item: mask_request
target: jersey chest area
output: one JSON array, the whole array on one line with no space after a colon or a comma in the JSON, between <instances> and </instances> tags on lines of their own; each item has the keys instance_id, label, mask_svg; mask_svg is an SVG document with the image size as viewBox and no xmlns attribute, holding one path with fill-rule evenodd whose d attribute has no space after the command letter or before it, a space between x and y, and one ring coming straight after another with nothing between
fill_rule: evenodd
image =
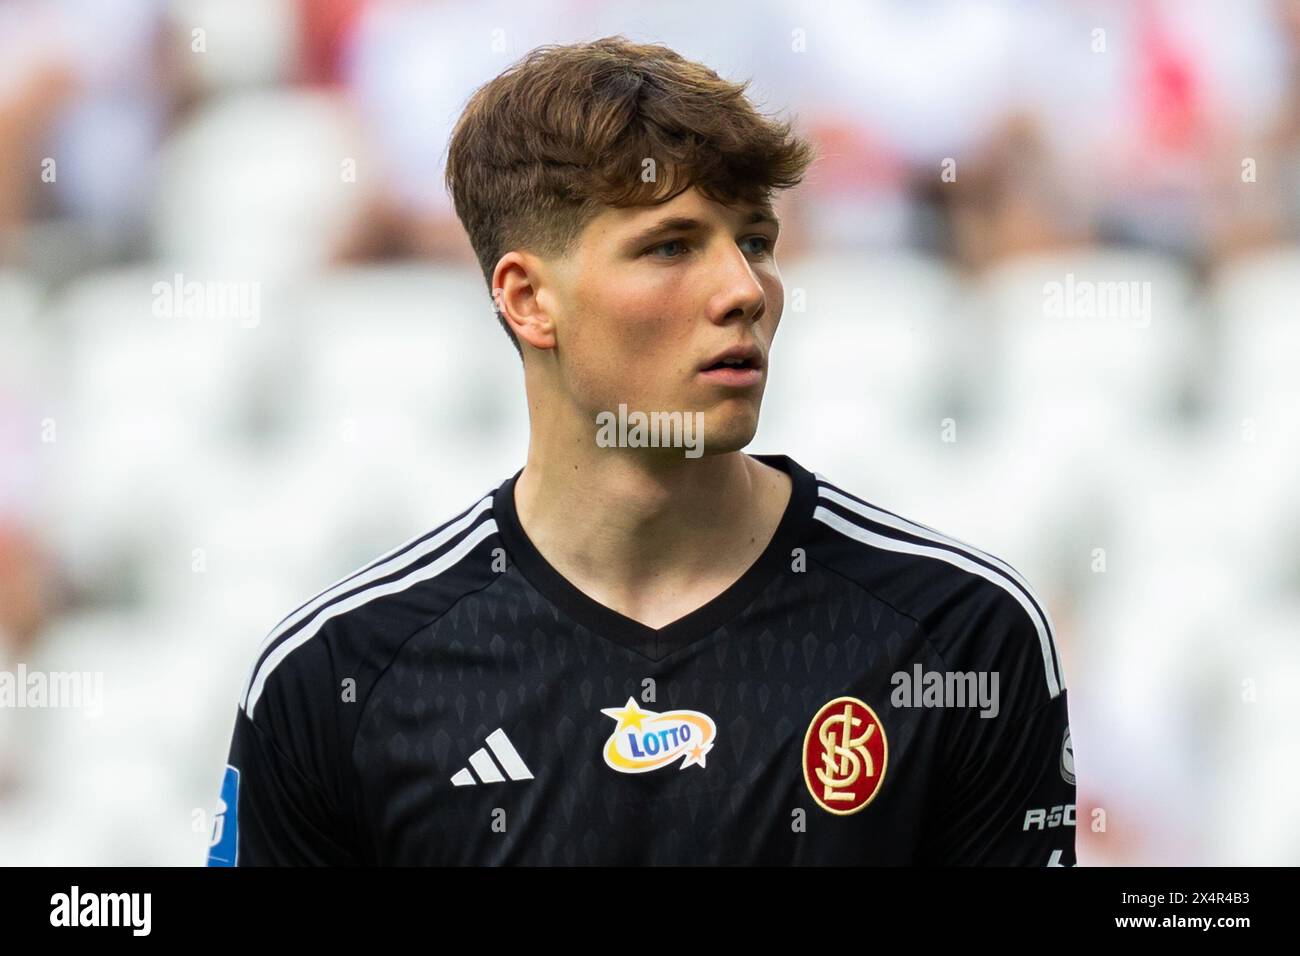
<instances>
[{"instance_id":1,"label":"jersey chest area","mask_svg":"<svg viewBox=\"0 0 1300 956\"><path fill-rule=\"evenodd\" d=\"M512 628L479 627L474 634L432 628L405 647L368 704L353 753L368 834L377 863L420 865L904 864L916 861L926 803L932 797L939 731L935 713L891 705L891 674L929 660L927 647L906 624L820 629L762 626L730 628L656 661L557 620L539 617Z\"/></svg>"}]
</instances>

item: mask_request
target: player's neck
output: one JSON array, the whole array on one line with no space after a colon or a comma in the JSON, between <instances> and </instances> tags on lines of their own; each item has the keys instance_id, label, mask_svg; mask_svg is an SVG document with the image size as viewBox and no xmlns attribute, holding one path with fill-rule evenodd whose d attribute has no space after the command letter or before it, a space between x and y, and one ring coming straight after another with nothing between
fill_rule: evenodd
<instances>
[{"instance_id":1,"label":"player's neck","mask_svg":"<svg viewBox=\"0 0 1300 956\"><path fill-rule=\"evenodd\" d=\"M738 451L695 459L645 455L639 450L594 448L595 454L561 456L531 445L528 461L515 486L515 505L522 526L541 555L574 585L604 605L653 627L660 627L706 603L736 581L764 550L780 521L792 492L790 477Z\"/></svg>"}]
</instances>

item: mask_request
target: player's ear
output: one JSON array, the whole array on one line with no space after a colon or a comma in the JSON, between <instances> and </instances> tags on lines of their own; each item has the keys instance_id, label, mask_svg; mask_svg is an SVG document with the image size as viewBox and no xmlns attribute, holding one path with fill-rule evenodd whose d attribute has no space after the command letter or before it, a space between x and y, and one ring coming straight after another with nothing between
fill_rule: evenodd
<instances>
[{"instance_id":1,"label":"player's ear","mask_svg":"<svg viewBox=\"0 0 1300 956\"><path fill-rule=\"evenodd\" d=\"M493 297L496 310L504 319L519 340L539 349L553 349L557 343L553 311L550 306L553 300L543 289L543 270L538 258L516 250L507 253L499 260L493 274Z\"/></svg>"}]
</instances>

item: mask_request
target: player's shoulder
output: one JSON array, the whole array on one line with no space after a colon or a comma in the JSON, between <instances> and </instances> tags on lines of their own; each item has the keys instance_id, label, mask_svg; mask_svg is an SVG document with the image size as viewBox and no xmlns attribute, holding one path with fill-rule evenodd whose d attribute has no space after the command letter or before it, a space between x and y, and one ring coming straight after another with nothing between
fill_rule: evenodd
<instances>
[{"instance_id":1,"label":"player's shoulder","mask_svg":"<svg viewBox=\"0 0 1300 956\"><path fill-rule=\"evenodd\" d=\"M356 687L375 680L406 640L447 611L462 597L494 579L489 555L497 529L492 510L494 489L476 497L472 503L374 559L303 602L271 628L257 650L240 695L239 706L254 721L270 690L278 705L291 712L300 708L305 698L337 693L342 680L351 679Z\"/></svg>"},{"instance_id":2,"label":"player's shoulder","mask_svg":"<svg viewBox=\"0 0 1300 956\"><path fill-rule=\"evenodd\" d=\"M857 583L918 624L948 665L965 670L1023 668L1023 678L1039 684L1050 699L1065 690L1064 675L1047 604L1016 567L996 555L857 495L815 472L817 488L812 555L839 575Z\"/></svg>"}]
</instances>

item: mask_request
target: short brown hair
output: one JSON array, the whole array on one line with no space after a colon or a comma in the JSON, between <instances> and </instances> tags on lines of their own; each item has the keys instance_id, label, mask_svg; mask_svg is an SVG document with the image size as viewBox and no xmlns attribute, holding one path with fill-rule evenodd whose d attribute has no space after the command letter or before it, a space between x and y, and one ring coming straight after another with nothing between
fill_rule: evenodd
<instances>
[{"instance_id":1,"label":"short brown hair","mask_svg":"<svg viewBox=\"0 0 1300 956\"><path fill-rule=\"evenodd\" d=\"M773 191L798 185L815 156L811 143L794 134L792 124L761 116L744 95L749 82L733 83L662 45L634 43L619 35L582 44L540 46L473 94L453 131L444 176L489 288L498 259L512 248L528 248L544 256L565 255L603 204L617 207L663 203L694 185L712 200L728 204L768 202ZM522 356L522 349L499 313L498 318ZM653 160L654 176L642 176L646 160Z\"/></svg>"}]
</instances>

